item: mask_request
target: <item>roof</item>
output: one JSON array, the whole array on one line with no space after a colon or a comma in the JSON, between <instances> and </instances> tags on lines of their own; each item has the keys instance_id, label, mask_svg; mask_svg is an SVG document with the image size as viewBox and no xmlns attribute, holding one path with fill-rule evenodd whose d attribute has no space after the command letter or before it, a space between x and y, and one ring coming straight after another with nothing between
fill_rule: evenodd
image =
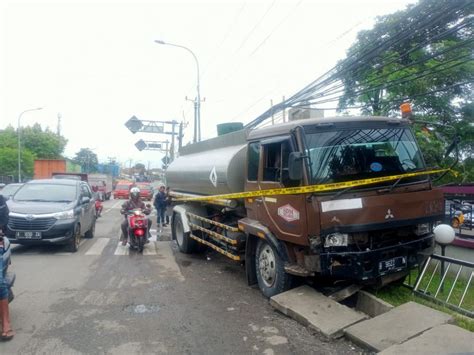
<instances>
[{"instance_id":1,"label":"roof","mask_svg":"<svg viewBox=\"0 0 474 355\"><path fill-rule=\"evenodd\" d=\"M45 184L64 185L76 185L81 182L80 180L66 179L39 179L35 180L32 180L26 183L29 184Z\"/></svg>"},{"instance_id":2,"label":"roof","mask_svg":"<svg viewBox=\"0 0 474 355\"><path fill-rule=\"evenodd\" d=\"M398 118L394 118L377 116L338 116L334 117L305 119L297 120L265 127L263 128L257 128L249 131L248 136L249 140L271 136L287 134L293 129L299 126L305 126L326 125L330 123L340 124L341 123L367 123L378 122L382 123L387 122L398 122L407 124L409 121Z\"/></svg>"}]
</instances>

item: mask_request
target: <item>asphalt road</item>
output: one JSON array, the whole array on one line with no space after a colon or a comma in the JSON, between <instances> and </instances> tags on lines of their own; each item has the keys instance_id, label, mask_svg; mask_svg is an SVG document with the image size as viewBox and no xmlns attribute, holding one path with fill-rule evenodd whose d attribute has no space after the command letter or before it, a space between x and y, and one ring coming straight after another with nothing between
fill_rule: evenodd
<instances>
[{"instance_id":1,"label":"asphalt road","mask_svg":"<svg viewBox=\"0 0 474 355\"><path fill-rule=\"evenodd\" d=\"M205 354L305 354L316 353L329 354L360 353L361 349L344 340L329 341L275 311L258 290L247 286L243 267L212 252L189 256L179 253L174 242L170 242L169 227L162 231L151 230L155 236L142 255L119 245L120 201L106 201L102 218L97 221L95 238L82 242L78 253L67 253L63 247L32 247L14 246L12 266L18 276L14 289L16 297L10 306L12 322L17 334L11 342L0 343L0 354L152 354L156 353Z\"/></svg>"}]
</instances>

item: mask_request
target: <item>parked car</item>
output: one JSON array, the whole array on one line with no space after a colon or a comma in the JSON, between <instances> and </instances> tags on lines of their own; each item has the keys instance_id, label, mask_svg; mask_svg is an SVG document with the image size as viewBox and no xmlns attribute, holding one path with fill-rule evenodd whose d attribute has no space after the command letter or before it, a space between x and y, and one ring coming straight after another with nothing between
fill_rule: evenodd
<instances>
[{"instance_id":1,"label":"parked car","mask_svg":"<svg viewBox=\"0 0 474 355\"><path fill-rule=\"evenodd\" d=\"M44 180L33 180L27 183L7 202L10 212L6 235L13 244L65 244L72 253L77 251L82 236L91 239L94 235L96 219L95 214L95 201L89 186L86 182L67 179L46 179Z\"/></svg>"},{"instance_id":2,"label":"parked car","mask_svg":"<svg viewBox=\"0 0 474 355\"><path fill-rule=\"evenodd\" d=\"M153 198L154 191L152 186L148 183L137 183L136 185L140 190L140 198L143 200L151 201Z\"/></svg>"},{"instance_id":3,"label":"parked car","mask_svg":"<svg viewBox=\"0 0 474 355\"><path fill-rule=\"evenodd\" d=\"M13 183L6 185L0 192L0 194L7 198L8 199L12 196L17 192L19 188L23 186L23 183Z\"/></svg>"}]
</instances>

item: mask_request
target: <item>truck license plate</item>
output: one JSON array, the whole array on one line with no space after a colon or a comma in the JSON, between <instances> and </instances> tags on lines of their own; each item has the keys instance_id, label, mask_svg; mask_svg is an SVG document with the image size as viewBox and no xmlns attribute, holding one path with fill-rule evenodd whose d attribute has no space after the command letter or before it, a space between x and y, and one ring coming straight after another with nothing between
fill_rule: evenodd
<instances>
[{"instance_id":1,"label":"truck license plate","mask_svg":"<svg viewBox=\"0 0 474 355\"><path fill-rule=\"evenodd\" d=\"M26 231L24 232L16 232L16 238L19 239L41 239L41 232L30 231Z\"/></svg>"},{"instance_id":2,"label":"truck license plate","mask_svg":"<svg viewBox=\"0 0 474 355\"><path fill-rule=\"evenodd\" d=\"M379 262L379 272L382 274L393 271L397 271L401 270L405 268L407 264L407 261L405 256L400 256L402 257L397 257Z\"/></svg>"}]
</instances>

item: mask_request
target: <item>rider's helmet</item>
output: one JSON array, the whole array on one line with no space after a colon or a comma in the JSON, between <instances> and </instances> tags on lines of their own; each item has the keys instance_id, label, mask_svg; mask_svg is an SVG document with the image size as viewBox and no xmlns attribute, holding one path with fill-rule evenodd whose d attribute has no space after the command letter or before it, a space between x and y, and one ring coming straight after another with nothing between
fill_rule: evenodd
<instances>
[{"instance_id":1,"label":"rider's helmet","mask_svg":"<svg viewBox=\"0 0 474 355\"><path fill-rule=\"evenodd\" d=\"M130 191L130 195L131 199L136 200L139 198L140 194L140 189L137 187L132 187Z\"/></svg>"}]
</instances>

